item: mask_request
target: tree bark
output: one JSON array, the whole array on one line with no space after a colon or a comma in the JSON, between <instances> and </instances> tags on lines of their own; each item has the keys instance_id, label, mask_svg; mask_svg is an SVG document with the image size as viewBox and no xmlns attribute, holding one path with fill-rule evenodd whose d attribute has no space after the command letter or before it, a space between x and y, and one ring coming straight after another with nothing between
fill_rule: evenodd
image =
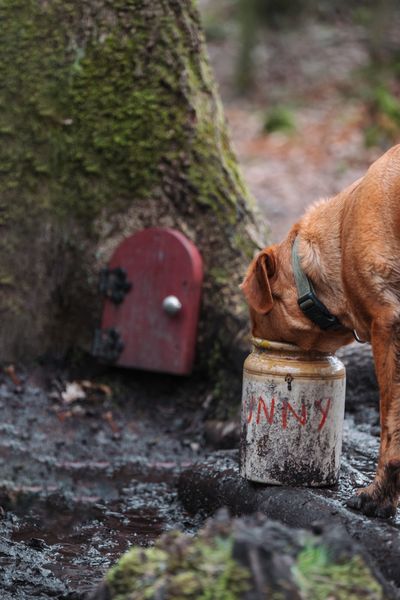
<instances>
[{"instance_id":1,"label":"tree bark","mask_svg":"<svg viewBox=\"0 0 400 600\"><path fill-rule=\"evenodd\" d=\"M198 13L192 0L1 0L2 34L0 38L0 133L1 139L0 246L0 360L31 359L45 352L61 354L71 347L87 347L102 306L96 290L97 272L123 237L150 225L177 227L197 244L205 261L205 278L197 366L222 374L229 365L236 339L245 326L246 311L238 286L246 265L257 246L264 244L263 233L232 153L221 105L209 67Z\"/></svg>"}]
</instances>

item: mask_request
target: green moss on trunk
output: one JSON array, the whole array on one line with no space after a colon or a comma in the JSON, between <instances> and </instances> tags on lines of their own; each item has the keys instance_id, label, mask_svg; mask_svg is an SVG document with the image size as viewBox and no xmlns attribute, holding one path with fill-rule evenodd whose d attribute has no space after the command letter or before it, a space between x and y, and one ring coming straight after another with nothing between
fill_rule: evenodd
<instances>
[{"instance_id":1,"label":"green moss on trunk","mask_svg":"<svg viewBox=\"0 0 400 600\"><path fill-rule=\"evenodd\" d=\"M36 0L3 0L0 6L2 24L0 74L5 85L1 91L2 122L0 134L3 139L1 167L3 192L19 200L13 206L8 202L3 220L20 212L22 207L51 209L54 215L79 217L90 227L103 208L110 212L123 210L136 199L149 198L155 187L165 183L165 167L171 165L194 192L186 197L186 202L204 204L234 221L237 204L247 199L227 138L221 106L214 95L212 81L199 36L197 17L190 4L171 1L148 2L134 1L91 3L57 0L49 4Z\"/></svg>"},{"instance_id":2,"label":"green moss on trunk","mask_svg":"<svg viewBox=\"0 0 400 600\"><path fill-rule=\"evenodd\" d=\"M201 324L200 341L215 337L215 325L224 313L237 313L237 287L246 262L256 246L257 232L249 199L230 147L223 114L208 65L198 14L192 0L94 0L82 3L78 0L0 0L2 35L0 39L0 104L1 172L0 219L2 234L0 245L0 285L5 292L0 307L11 323L7 335L0 338L1 358L15 356L17 346L29 355L55 347L64 348L74 340L88 340L99 305L95 300L94 274L98 261L105 261L121 237L147 225L159 224L178 227L198 244L206 261L205 307L208 321ZM20 327L21 315L28 315L29 327ZM41 280L43 294L32 292Z\"/></svg>"}]
</instances>

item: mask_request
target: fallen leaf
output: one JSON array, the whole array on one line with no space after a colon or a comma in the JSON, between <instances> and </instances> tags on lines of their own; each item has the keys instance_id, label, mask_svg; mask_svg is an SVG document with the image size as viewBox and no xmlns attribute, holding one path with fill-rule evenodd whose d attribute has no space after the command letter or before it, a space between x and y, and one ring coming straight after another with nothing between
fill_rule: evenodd
<instances>
[{"instance_id":1,"label":"fallen leaf","mask_svg":"<svg viewBox=\"0 0 400 600\"><path fill-rule=\"evenodd\" d=\"M9 377L13 383L13 384L17 386L21 386L21 382L16 373L14 365L10 365L6 367L5 366L4 371Z\"/></svg>"},{"instance_id":2,"label":"fallen leaf","mask_svg":"<svg viewBox=\"0 0 400 600\"><path fill-rule=\"evenodd\" d=\"M119 428L115 421L114 420L113 415L111 411L108 411L102 414L103 418L110 426L114 434L119 432Z\"/></svg>"},{"instance_id":3,"label":"fallen leaf","mask_svg":"<svg viewBox=\"0 0 400 600\"><path fill-rule=\"evenodd\" d=\"M112 395L112 391L111 387L105 384L99 384L97 387L97 389L103 393L108 397L111 397Z\"/></svg>"},{"instance_id":4,"label":"fallen leaf","mask_svg":"<svg viewBox=\"0 0 400 600\"><path fill-rule=\"evenodd\" d=\"M62 392L61 395L63 401L68 404L73 402L77 400L86 399L86 393L78 382L70 382L72 383L67 383L65 391Z\"/></svg>"},{"instance_id":5,"label":"fallen leaf","mask_svg":"<svg viewBox=\"0 0 400 600\"><path fill-rule=\"evenodd\" d=\"M61 412L57 412L56 415L59 421L62 423L66 420L72 416L72 415L71 411L59 411Z\"/></svg>"},{"instance_id":6,"label":"fallen leaf","mask_svg":"<svg viewBox=\"0 0 400 600\"><path fill-rule=\"evenodd\" d=\"M94 383L88 380L84 380L79 382L79 383L84 390L92 392L99 392L104 395L108 397L112 397L112 391L111 387L105 384L100 384Z\"/></svg>"}]
</instances>

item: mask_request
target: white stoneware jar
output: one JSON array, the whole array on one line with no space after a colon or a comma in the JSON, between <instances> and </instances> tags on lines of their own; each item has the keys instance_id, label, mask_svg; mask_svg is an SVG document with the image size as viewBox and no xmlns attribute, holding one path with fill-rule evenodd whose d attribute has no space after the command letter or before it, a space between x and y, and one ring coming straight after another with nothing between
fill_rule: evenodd
<instances>
[{"instance_id":1,"label":"white stoneware jar","mask_svg":"<svg viewBox=\"0 0 400 600\"><path fill-rule=\"evenodd\" d=\"M337 483L340 465L345 394L345 368L339 359L331 354L303 351L294 345L253 338L253 351L244 362L240 470L242 476L249 480L271 484L301 486L328 486Z\"/></svg>"}]
</instances>

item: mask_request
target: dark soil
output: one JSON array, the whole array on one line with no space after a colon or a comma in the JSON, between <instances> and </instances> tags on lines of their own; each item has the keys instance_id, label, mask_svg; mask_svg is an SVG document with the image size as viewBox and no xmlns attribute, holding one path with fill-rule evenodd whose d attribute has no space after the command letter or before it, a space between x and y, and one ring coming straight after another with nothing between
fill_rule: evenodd
<instances>
[{"instance_id":1,"label":"dark soil","mask_svg":"<svg viewBox=\"0 0 400 600\"><path fill-rule=\"evenodd\" d=\"M204 411L201 406L194 412L189 400L185 405L179 399L185 388L181 381L165 377L137 373L121 382L121 375L110 375L114 394L110 399L96 389L84 399L66 404L58 393L65 387L64 378L45 369L38 369L30 374L17 373L18 386L4 372L0 377L0 407L3 419L0 428L0 503L6 511L0 525L0 563L2 567L0 593L1 600L37 598L84 598L113 562L132 544L149 545L162 532L173 528L193 532L202 518L191 518L177 501L176 484L179 473L197 458L201 440L197 420L202 418ZM145 387L146 396L138 391ZM201 398L201 389L195 395Z\"/></svg>"},{"instance_id":2,"label":"dark soil","mask_svg":"<svg viewBox=\"0 0 400 600\"><path fill-rule=\"evenodd\" d=\"M93 589L111 564L132 544L148 546L163 532L174 528L194 533L207 516L224 504L236 514L261 512L292 527L343 526L351 537L359 542L381 574L391 597L395 598L400 587L400 554L399 517L391 522L369 519L347 509L345 503L355 487L366 485L373 475L378 451L379 435L376 385L369 348L354 346L344 351L342 357L348 366L347 418L339 488L320 490L255 485L243 481L238 475L238 437L231 420L227 437L216 421L207 420L213 411L212 399L204 395L201 385L176 378L133 372L98 372L92 375L86 398L68 403L60 396L67 383L77 377L42 367L30 372L2 373L0 377L0 406L3 417L0 440L0 503L6 511L0 526L0 598L21 600L37 598L82 599ZM110 386L101 389L92 383L100 381ZM217 450L220 429L220 446L231 450Z\"/></svg>"}]
</instances>

